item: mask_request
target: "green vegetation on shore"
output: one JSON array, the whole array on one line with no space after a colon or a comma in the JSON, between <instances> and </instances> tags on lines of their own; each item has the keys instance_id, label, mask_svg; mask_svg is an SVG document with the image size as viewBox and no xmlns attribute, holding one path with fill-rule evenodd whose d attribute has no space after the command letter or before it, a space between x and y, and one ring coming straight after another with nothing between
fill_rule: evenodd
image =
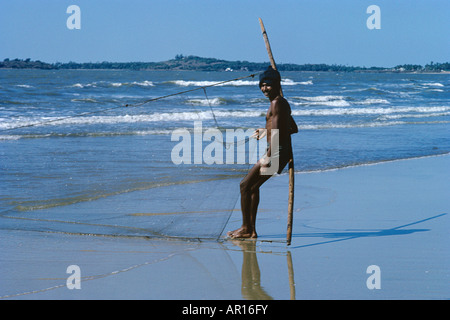
<instances>
[{"instance_id":1,"label":"green vegetation on shore","mask_svg":"<svg viewBox=\"0 0 450 320\"><path fill-rule=\"evenodd\" d=\"M19 69L102 69L125 70L180 70L203 71L260 71L266 69L269 64L269 62L259 63L244 61L229 61L212 58L206 58L194 56L188 56L178 55L173 59L161 62L94 62L82 63L73 62L63 63L47 63L38 61L16 59L12 60L8 59L4 59L0 64L0 68ZM317 64L278 64L277 66L280 71L311 71L334 72L438 72L446 72L450 71L450 63L436 63L432 62L424 66L409 64L395 66L391 68L375 67L359 67L339 65Z\"/></svg>"}]
</instances>

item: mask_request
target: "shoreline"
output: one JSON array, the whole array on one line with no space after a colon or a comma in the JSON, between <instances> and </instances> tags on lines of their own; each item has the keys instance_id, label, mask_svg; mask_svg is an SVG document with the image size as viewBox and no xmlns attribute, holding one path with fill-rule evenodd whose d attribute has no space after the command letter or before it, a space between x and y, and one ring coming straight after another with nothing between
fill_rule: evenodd
<instances>
[{"instance_id":1,"label":"shoreline","mask_svg":"<svg viewBox=\"0 0 450 320\"><path fill-rule=\"evenodd\" d=\"M448 284L450 277L449 237L448 230L450 223L448 194L450 154L379 163L318 172L302 172L296 174L293 234L291 246L285 246L288 175L281 175L271 178L261 187L261 200L257 221L258 240L254 241L193 241L87 236L0 229L0 239L4 245L0 257L0 299L47 299L66 300L117 299L182 300L233 300L346 299L350 300L401 299L448 299L450 295ZM81 289L69 289L66 282L72 274L66 271L71 265L79 265L81 272ZM379 266L381 273L381 289L371 289L366 285L369 277L368 266ZM224 231L232 230L241 223L240 211L235 209Z\"/></svg>"},{"instance_id":2,"label":"shoreline","mask_svg":"<svg viewBox=\"0 0 450 320\"><path fill-rule=\"evenodd\" d=\"M444 152L446 153L419 156L404 158L389 160L383 160L377 161L358 164L342 166L343 167L335 167L331 168L314 170L300 171L296 171L295 174L308 173L317 173L333 171L350 168L378 165L380 164L387 163L412 160L425 158L436 157L446 156L450 155L450 152ZM286 171L279 175L285 175L289 174Z\"/></svg>"}]
</instances>

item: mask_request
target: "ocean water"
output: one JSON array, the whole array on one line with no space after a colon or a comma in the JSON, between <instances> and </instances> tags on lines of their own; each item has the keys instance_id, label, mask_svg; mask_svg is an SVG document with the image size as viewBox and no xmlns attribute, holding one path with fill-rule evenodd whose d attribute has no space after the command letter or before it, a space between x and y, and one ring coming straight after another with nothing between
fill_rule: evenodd
<instances>
[{"instance_id":1,"label":"ocean water","mask_svg":"<svg viewBox=\"0 0 450 320\"><path fill-rule=\"evenodd\" d=\"M181 129L194 133L194 123L201 124L203 132L218 126L225 138L226 130L263 128L269 101L259 91L257 78L247 78L195 91L188 90L250 75L244 72L211 72L76 70L0 70L0 214L4 217L27 217L31 220L86 222L110 220L110 225L130 225L122 215L143 217L158 216L168 220L151 222L171 224L157 231L163 233L174 226L169 214L208 212L233 208L239 195L238 181L250 167L249 159L244 163L198 163L175 165L171 156L174 148L180 141L171 139L174 132ZM385 161L450 153L450 74L332 73L284 72L282 87L300 131L293 136L295 171L325 170ZM241 140L223 149L223 160L227 152L235 153L239 144L250 145ZM187 234L196 232L185 223L172 231L177 235L182 228ZM173 96L142 104L146 101L167 95ZM200 147L204 150L211 142L203 141ZM18 221L13 228L21 228L23 221ZM5 219L0 219L0 227L8 224ZM108 199L116 199L105 210ZM179 95L171 95L183 91L190 91ZM226 224L226 214L221 221ZM111 218L120 216L120 221Z\"/></svg>"}]
</instances>

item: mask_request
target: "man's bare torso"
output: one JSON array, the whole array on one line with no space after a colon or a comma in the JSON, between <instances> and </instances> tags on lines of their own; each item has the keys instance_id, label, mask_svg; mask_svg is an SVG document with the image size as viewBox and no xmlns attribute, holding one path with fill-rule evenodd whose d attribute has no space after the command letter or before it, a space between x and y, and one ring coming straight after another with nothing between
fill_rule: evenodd
<instances>
[{"instance_id":1,"label":"man's bare torso","mask_svg":"<svg viewBox=\"0 0 450 320\"><path fill-rule=\"evenodd\" d=\"M267 141L269 145L271 141L272 132L272 128L275 127L278 131L279 145L283 146L287 145L290 141L289 124L290 126L290 115L291 111L288 103L282 96L277 96L271 103L266 115L266 119ZM276 123L273 122L275 115L276 117Z\"/></svg>"}]
</instances>

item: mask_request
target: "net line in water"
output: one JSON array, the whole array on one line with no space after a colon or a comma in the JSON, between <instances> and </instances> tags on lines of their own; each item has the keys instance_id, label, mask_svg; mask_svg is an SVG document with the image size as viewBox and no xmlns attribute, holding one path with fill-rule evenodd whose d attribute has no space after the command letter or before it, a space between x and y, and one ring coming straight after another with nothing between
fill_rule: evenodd
<instances>
[{"instance_id":1,"label":"net line in water","mask_svg":"<svg viewBox=\"0 0 450 320\"><path fill-rule=\"evenodd\" d=\"M213 110L206 93L207 88L213 87L240 80L248 78L254 78L256 74L249 75L232 79L218 82L212 84L201 86L191 89L177 92L145 100L132 104L121 104L117 106L112 107L99 110L92 111L80 113L64 117L44 121L40 121L35 123L25 125L21 125L9 128L1 129L0 132L4 132L21 129L44 125L51 124L64 121L69 119L88 116L100 113L104 113L115 110L121 108L135 107L139 107L149 103L157 101L171 97L185 94L196 91L203 90L206 98L210 106L211 111L213 115L216 125L218 125Z\"/></svg>"},{"instance_id":2,"label":"net line in water","mask_svg":"<svg viewBox=\"0 0 450 320\"><path fill-rule=\"evenodd\" d=\"M239 195L239 181L248 170L250 163L250 154L255 152L256 145L247 132L242 138L235 137L231 140L215 137L214 153L226 155L222 162L214 164L206 164L204 159L200 162L193 161L181 164L174 164L167 152L164 163L148 170L163 169L163 173L156 174L156 178L145 186L137 188L124 188L111 192L95 194L87 186L75 199L65 199L25 200L2 214L0 228L9 229L78 234L113 236L129 236L192 239L219 239L235 208ZM126 107L137 107L153 101L176 95L180 95L199 90L203 90L214 119L217 132L222 133L206 92L206 88L254 76L250 75L168 95L143 101ZM162 139L172 146L176 144L170 137L148 136L149 142L153 139ZM120 108L114 107L72 116L85 116ZM213 144L212 140L206 141L201 140L201 152ZM212 128L201 128L201 137L206 132ZM28 125L26 127L49 124L45 122ZM245 161L238 161L244 152ZM61 118L50 122L60 121L67 118ZM6 130L25 128L23 126ZM235 161L227 161L230 156Z\"/></svg>"}]
</instances>

